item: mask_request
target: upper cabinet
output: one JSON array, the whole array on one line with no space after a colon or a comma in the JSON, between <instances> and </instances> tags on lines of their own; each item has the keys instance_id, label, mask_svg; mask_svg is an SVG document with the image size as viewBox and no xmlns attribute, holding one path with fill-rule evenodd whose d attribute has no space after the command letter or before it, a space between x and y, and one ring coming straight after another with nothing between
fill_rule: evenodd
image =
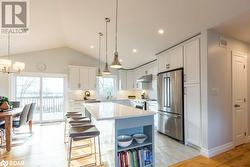
<instances>
[{"instance_id":1,"label":"upper cabinet","mask_svg":"<svg viewBox=\"0 0 250 167\"><path fill-rule=\"evenodd\" d=\"M184 67L183 66L183 46L179 46L175 48L165 52L161 53L158 57L158 71L159 73L162 72L171 70Z\"/></svg>"},{"instance_id":2,"label":"upper cabinet","mask_svg":"<svg viewBox=\"0 0 250 167\"><path fill-rule=\"evenodd\" d=\"M127 71L125 70L119 70L119 78L118 76L119 80L119 90L126 90L127 88Z\"/></svg>"},{"instance_id":3,"label":"upper cabinet","mask_svg":"<svg viewBox=\"0 0 250 167\"><path fill-rule=\"evenodd\" d=\"M119 70L118 74L119 90L126 90L141 89L141 87L139 83L137 81L139 78L145 75L152 74L156 79L157 69L157 63L155 62L153 62L148 64L135 69L136 70Z\"/></svg>"},{"instance_id":4,"label":"upper cabinet","mask_svg":"<svg viewBox=\"0 0 250 167\"><path fill-rule=\"evenodd\" d=\"M134 87L134 71L132 70L119 70L119 78L118 76L119 80L119 90L132 90Z\"/></svg>"},{"instance_id":5,"label":"upper cabinet","mask_svg":"<svg viewBox=\"0 0 250 167\"><path fill-rule=\"evenodd\" d=\"M134 89L135 85L134 76L134 71L132 70L127 70L127 89L130 90Z\"/></svg>"},{"instance_id":6,"label":"upper cabinet","mask_svg":"<svg viewBox=\"0 0 250 167\"><path fill-rule=\"evenodd\" d=\"M69 88L72 90L95 90L96 86L96 69L95 67L77 66L69 66Z\"/></svg>"},{"instance_id":7,"label":"upper cabinet","mask_svg":"<svg viewBox=\"0 0 250 167\"><path fill-rule=\"evenodd\" d=\"M80 77L80 69L77 67L70 67L69 70L69 75L68 82L69 80L68 84L70 89L75 90L79 89L80 87L80 79L79 81Z\"/></svg>"},{"instance_id":8,"label":"upper cabinet","mask_svg":"<svg viewBox=\"0 0 250 167\"><path fill-rule=\"evenodd\" d=\"M191 84L200 83L200 43L199 39L196 39L184 45L184 80L185 84Z\"/></svg>"}]
</instances>

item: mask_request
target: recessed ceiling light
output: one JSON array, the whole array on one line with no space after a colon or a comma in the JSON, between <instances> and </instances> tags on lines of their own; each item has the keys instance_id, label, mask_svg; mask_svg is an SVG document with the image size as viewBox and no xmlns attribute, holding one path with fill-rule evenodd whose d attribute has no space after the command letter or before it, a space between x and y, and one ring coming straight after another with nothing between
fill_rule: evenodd
<instances>
[{"instance_id":1,"label":"recessed ceiling light","mask_svg":"<svg viewBox=\"0 0 250 167\"><path fill-rule=\"evenodd\" d=\"M123 60L121 59L118 60L121 62L123 62Z\"/></svg>"},{"instance_id":2,"label":"recessed ceiling light","mask_svg":"<svg viewBox=\"0 0 250 167\"><path fill-rule=\"evenodd\" d=\"M132 49L133 53L137 53L137 49L133 49L133 51Z\"/></svg>"},{"instance_id":3,"label":"recessed ceiling light","mask_svg":"<svg viewBox=\"0 0 250 167\"><path fill-rule=\"evenodd\" d=\"M159 29L158 32L158 34L162 35L163 33L164 35L164 30L163 29Z\"/></svg>"},{"instance_id":4,"label":"recessed ceiling light","mask_svg":"<svg viewBox=\"0 0 250 167\"><path fill-rule=\"evenodd\" d=\"M90 45L90 48L93 49L94 47L94 45Z\"/></svg>"}]
</instances>

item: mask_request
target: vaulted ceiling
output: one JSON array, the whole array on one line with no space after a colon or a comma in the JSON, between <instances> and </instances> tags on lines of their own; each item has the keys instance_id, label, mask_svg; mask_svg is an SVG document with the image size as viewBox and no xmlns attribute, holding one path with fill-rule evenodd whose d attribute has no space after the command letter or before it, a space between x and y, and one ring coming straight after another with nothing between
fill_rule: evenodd
<instances>
[{"instance_id":1,"label":"vaulted ceiling","mask_svg":"<svg viewBox=\"0 0 250 167\"><path fill-rule=\"evenodd\" d=\"M155 53L165 49L176 43L177 43L206 29L210 28L243 15L250 10L250 0L120 0L119 23L118 27L119 39L119 54L125 68L131 68L149 61L155 59ZM111 20L109 27L108 45L109 47L109 62L111 62L112 56L114 49L114 34L115 0L30 0L30 32L26 35L12 37L12 42L11 52L15 54L33 51L53 48L66 46L77 50L90 56L98 58L98 39L97 32L105 32L105 25L104 18L108 16ZM0 35L0 55L6 55L7 51L7 37ZM166 32L160 36L157 32L161 28ZM104 46L101 54L104 61ZM133 48L137 49L137 53L132 52ZM93 49L89 48L91 44L95 47Z\"/></svg>"}]
</instances>

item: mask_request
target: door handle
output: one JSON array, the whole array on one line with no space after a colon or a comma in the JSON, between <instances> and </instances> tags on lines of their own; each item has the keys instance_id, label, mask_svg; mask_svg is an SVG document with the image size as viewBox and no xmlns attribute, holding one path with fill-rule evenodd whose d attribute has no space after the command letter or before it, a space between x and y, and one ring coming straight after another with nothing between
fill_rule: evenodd
<instances>
[{"instance_id":1,"label":"door handle","mask_svg":"<svg viewBox=\"0 0 250 167\"><path fill-rule=\"evenodd\" d=\"M240 107L240 105L239 104L235 104L234 107Z\"/></svg>"}]
</instances>

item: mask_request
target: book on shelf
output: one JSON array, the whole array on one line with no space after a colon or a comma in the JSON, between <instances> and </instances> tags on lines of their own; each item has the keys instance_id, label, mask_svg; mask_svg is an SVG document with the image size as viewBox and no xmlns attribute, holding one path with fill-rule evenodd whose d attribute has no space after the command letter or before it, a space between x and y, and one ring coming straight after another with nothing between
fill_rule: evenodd
<instances>
[{"instance_id":1,"label":"book on shelf","mask_svg":"<svg viewBox=\"0 0 250 167\"><path fill-rule=\"evenodd\" d=\"M144 166L152 164L153 161L152 152L149 148L145 147L144 148L132 149L131 149L127 151L123 151L118 153L117 158L118 156L118 161L119 167L144 167Z\"/></svg>"}]
</instances>

